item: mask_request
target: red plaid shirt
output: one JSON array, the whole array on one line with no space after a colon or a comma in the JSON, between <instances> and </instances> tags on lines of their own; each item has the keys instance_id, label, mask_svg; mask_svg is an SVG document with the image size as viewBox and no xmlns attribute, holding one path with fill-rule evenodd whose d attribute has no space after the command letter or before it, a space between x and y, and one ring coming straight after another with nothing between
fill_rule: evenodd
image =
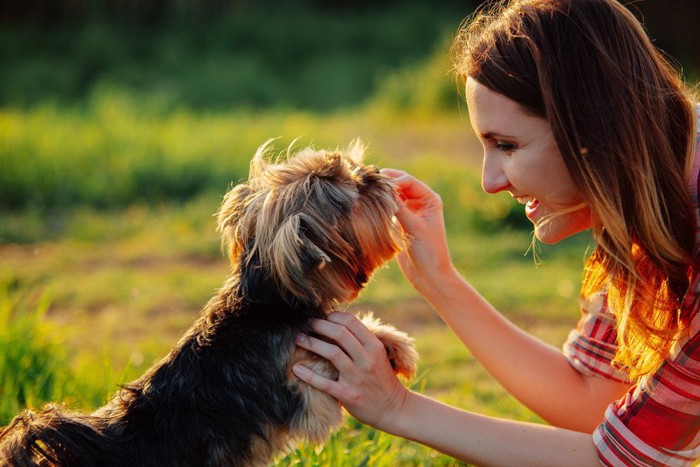
<instances>
[{"instance_id":1,"label":"red plaid shirt","mask_svg":"<svg viewBox=\"0 0 700 467\"><path fill-rule=\"evenodd\" d=\"M691 466L700 458L700 272L696 272L682 306L692 311L693 319L688 333L654 375L641 380L621 399L612 403L607 409L604 421L592 435L602 464L614 466ZM617 348L616 321L608 309L605 292L581 301L582 316L576 329L571 332L563 350L571 365L581 373L623 381L627 380L627 375L610 365ZM697 138L696 158L690 188L697 211L700 227L700 137L700 131Z\"/></svg>"}]
</instances>

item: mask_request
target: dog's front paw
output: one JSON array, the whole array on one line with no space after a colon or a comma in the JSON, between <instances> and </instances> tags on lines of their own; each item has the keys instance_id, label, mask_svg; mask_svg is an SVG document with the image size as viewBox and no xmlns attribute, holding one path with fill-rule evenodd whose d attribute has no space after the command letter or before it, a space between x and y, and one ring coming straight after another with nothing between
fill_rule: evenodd
<instances>
[{"instance_id":1,"label":"dog's front paw","mask_svg":"<svg viewBox=\"0 0 700 467\"><path fill-rule=\"evenodd\" d=\"M414 345L414 339L403 332L398 330L392 326L383 323L370 312L359 317L364 325L377 336L384 345L389 359L395 372L411 380L415 375L419 358L418 353Z\"/></svg>"}]
</instances>

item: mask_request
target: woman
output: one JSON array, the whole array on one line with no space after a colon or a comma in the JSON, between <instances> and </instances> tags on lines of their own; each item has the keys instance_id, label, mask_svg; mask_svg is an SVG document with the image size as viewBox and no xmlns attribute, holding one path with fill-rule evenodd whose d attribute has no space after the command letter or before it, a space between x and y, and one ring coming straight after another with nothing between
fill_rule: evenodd
<instances>
[{"instance_id":1,"label":"woman","mask_svg":"<svg viewBox=\"0 0 700 467\"><path fill-rule=\"evenodd\" d=\"M522 204L539 240L550 244L590 228L598 245L586 262L580 298L582 318L560 352L531 337L507 321L454 270L447 250L440 197L418 180L398 170L384 171L396 180L403 202L396 216L411 242L398 261L409 282L426 298L481 363L511 393L551 425L547 426L495 419L450 407L404 388L393 375L379 342L352 316L339 312L313 324L314 331L335 341L337 346L309 336L300 336L297 344L331 360L341 374L337 381L328 380L303 367L293 368L299 378L337 398L356 418L379 429L420 442L455 457L478 464L523 465L688 465L700 457L700 299L700 263L697 259L698 174L700 154L695 154L696 122L692 101L677 75L653 46L635 17L614 0L516 0L480 14L460 31L453 47L457 73L463 79L472 127L484 145L482 188L489 193L508 192Z\"/></svg>"}]
</instances>

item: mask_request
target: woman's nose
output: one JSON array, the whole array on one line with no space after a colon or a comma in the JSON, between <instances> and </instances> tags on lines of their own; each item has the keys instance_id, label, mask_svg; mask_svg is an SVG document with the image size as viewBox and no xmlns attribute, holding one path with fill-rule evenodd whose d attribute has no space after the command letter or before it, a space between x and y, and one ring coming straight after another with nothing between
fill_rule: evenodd
<instances>
[{"instance_id":1,"label":"woman's nose","mask_svg":"<svg viewBox=\"0 0 700 467\"><path fill-rule=\"evenodd\" d=\"M484 155L482 170L482 178L481 182L483 190L488 193L493 194L503 191L511 185L503 169L502 163L498 159L497 157Z\"/></svg>"}]
</instances>

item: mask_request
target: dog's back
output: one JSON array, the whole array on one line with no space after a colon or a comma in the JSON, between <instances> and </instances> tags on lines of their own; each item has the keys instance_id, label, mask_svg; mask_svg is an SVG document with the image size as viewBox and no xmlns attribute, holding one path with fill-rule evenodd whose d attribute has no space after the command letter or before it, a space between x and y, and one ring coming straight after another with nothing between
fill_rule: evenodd
<instances>
[{"instance_id":1,"label":"dog's back","mask_svg":"<svg viewBox=\"0 0 700 467\"><path fill-rule=\"evenodd\" d=\"M302 413L310 408L296 385L289 382L289 364L295 348L293 341L298 332L308 331L308 316L319 312L292 310L286 303L251 304L237 302L234 310L207 309L169 355L140 378L124 387L111 402L91 415L71 414L53 405L38 413L26 411L15 418L0 436L0 459L6 464L22 466L47 465L81 466L94 465L135 466L252 465L268 461L272 453L289 446L290 433ZM340 422L340 409L333 400L329 403L336 408L331 425ZM327 422L321 430L328 433L331 427ZM267 446L276 443L275 450Z\"/></svg>"},{"instance_id":2,"label":"dog's back","mask_svg":"<svg viewBox=\"0 0 700 467\"><path fill-rule=\"evenodd\" d=\"M392 219L396 206L392 184L373 167L361 164L362 146L355 144L346 153L304 150L284 163L272 164L263 160L264 146L251 163L250 179L229 191L219 211L218 224L232 264L232 274L171 353L139 379L123 387L112 401L91 415L70 414L52 406L39 413L23 412L0 435L0 460L9 465L204 466L265 465L302 438L314 443L322 443L342 420L339 404L329 396L300 382L291 372L291 365L301 362L330 377L337 373L328 362L295 346L295 335L310 332L309 320L324 317L340 303L353 300L375 270L395 254L401 237ZM408 337L384 326L380 333L399 374L412 375L417 358Z\"/></svg>"}]
</instances>

